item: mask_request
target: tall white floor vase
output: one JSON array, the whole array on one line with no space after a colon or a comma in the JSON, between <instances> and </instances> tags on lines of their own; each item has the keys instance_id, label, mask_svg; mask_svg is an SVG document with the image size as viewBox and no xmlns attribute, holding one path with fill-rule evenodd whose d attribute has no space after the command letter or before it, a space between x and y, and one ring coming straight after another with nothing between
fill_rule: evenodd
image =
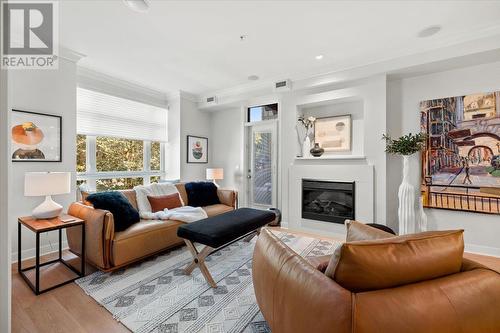
<instances>
[{"instance_id":1,"label":"tall white floor vase","mask_svg":"<svg viewBox=\"0 0 500 333\"><path fill-rule=\"evenodd\" d=\"M399 234L401 235L410 233L414 232L415 226L415 190L414 186L410 183L409 178L409 156L403 155L403 179L398 191L399 205L398 211L399 223Z\"/></svg>"},{"instance_id":2,"label":"tall white floor vase","mask_svg":"<svg viewBox=\"0 0 500 333\"><path fill-rule=\"evenodd\" d=\"M423 206L423 198L424 197L420 196L419 204L418 221L417 232L422 232L427 231L427 216L425 213Z\"/></svg>"}]
</instances>

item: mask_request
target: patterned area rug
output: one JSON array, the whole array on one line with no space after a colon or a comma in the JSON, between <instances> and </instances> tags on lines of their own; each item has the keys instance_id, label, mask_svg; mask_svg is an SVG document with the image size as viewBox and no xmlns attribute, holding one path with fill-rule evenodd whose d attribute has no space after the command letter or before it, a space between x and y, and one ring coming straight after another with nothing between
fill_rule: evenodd
<instances>
[{"instance_id":1,"label":"patterned area rug","mask_svg":"<svg viewBox=\"0 0 500 333\"><path fill-rule=\"evenodd\" d=\"M254 294L251 272L253 251L256 237L250 242L240 241L213 254L206 259L208 267L218 285L215 290L206 283L198 268L189 276L184 275L182 270L192 259L186 247L180 248L112 273L97 272L76 281L78 285L132 332L143 333L149 332L174 333L186 332L227 333L258 333L271 332L258 308ZM333 253L335 249L340 243L279 232L274 232L279 238L295 251L305 258Z\"/></svg>"}]
</instances>

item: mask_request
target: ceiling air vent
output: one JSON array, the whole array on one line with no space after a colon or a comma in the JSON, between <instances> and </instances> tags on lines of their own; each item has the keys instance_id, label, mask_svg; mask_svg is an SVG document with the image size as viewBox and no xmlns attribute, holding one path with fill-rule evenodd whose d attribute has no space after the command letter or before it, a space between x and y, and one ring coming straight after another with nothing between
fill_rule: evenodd
<instances>
[{"instance_id":1,"label":"ceiling air vent","mask_svg":"<svg viewBox=\"0 0 500 333\"><path fill-rule=\"evenodd\" d=\"M209 105L213 105L217 104L217 97L215 96L210 96L212 97L207 97L206 100L206 104Z\"/></svg>"},{"instance_id":2,"label":"ceiling air vent","mask_svg":"<svg viewBox=\"0 0 500 333\"><path fill-rule=\"evenodd\" d=\"M275 82L274 86L274 90L277 91L290 91L291 89L291 81L289 80L285 80L281 81Z\"/></svg>"}]
</instances>

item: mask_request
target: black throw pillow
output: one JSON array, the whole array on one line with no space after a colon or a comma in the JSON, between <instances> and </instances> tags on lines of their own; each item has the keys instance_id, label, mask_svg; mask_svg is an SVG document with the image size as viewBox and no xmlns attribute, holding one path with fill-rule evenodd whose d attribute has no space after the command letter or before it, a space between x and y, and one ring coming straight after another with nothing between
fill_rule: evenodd
<instances>
[{"instance_id":1,"label":"black throw pillow","mask_svg":"<svg viewBox=\"0 0 500 333\"><path fill-rule=\"evenodd\" d=\"M113 214L115 231L123 231L135 223L140 221L140 217L138 211L134 208L122 193L115 191L108 191L106 192L100 192L91 194L85 199L88 201L97 209L107 210Z\"/></svg>"},{"instance_id":2,"label":"black throw pillow","mask_svg":"<svg viewBox=\"0 0 500 333\"><path fill-rule=\"evenodd\" d=\"M217 189L216 185L210 182L190 182L185 184L185 188L187 193L188 199L188 205L195 207L202 207L221 203L217 194Z\"/></svg>"}]
</instances>

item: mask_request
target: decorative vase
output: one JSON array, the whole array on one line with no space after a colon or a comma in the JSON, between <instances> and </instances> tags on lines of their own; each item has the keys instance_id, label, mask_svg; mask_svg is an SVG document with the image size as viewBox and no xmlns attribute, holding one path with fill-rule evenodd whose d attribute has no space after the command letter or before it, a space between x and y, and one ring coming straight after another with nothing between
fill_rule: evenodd
<instances>
[{"instance_id":1,"label":"decorative vase","mask_svg":"<svg viewBox=\"0 0 500 333\"><path fill-rule=\"evenodd\" d=\"M303 151L303 157L309 157L311 156L310 152L311 146L311 141L308 135L307 134L304 140L302 149Z\"/></svg>"},{"instance_id":2,"label":"decorative vase","mask_svg":"<svg viewBox=\"0 0 500 333\"><path fill-rule=\"evenodd\" d=\"M399 223L399 235L402 235L414 232L415 226L415 190L414 186L410 183L409 178L409 156L403 155L403 179L398 191L399 205L398 211Z\"/></svg>"},{"instance_id":3,"label":"decorative vase","mask_svg":"<svg viewBox=\"0 0 500 333\"><path fill-rule=\"evenodd\" d=\"M311 155L315 157L319 157L324 153L324 149L320 147L318 143L315 143L313 148L311 149L310 150Z\"/></svg>"},{"instance_id":4,"label":"decorative vase","mask_svg":"<svg viewBox=\"0 0 500 333\"><path fill-rule=\"evenodd\" d=\"M422 232L427 231L427 217L423 208L423 198L424 197L420 196L419 204L418 223L418 232Z\"/></svg>"}]
</instances>

